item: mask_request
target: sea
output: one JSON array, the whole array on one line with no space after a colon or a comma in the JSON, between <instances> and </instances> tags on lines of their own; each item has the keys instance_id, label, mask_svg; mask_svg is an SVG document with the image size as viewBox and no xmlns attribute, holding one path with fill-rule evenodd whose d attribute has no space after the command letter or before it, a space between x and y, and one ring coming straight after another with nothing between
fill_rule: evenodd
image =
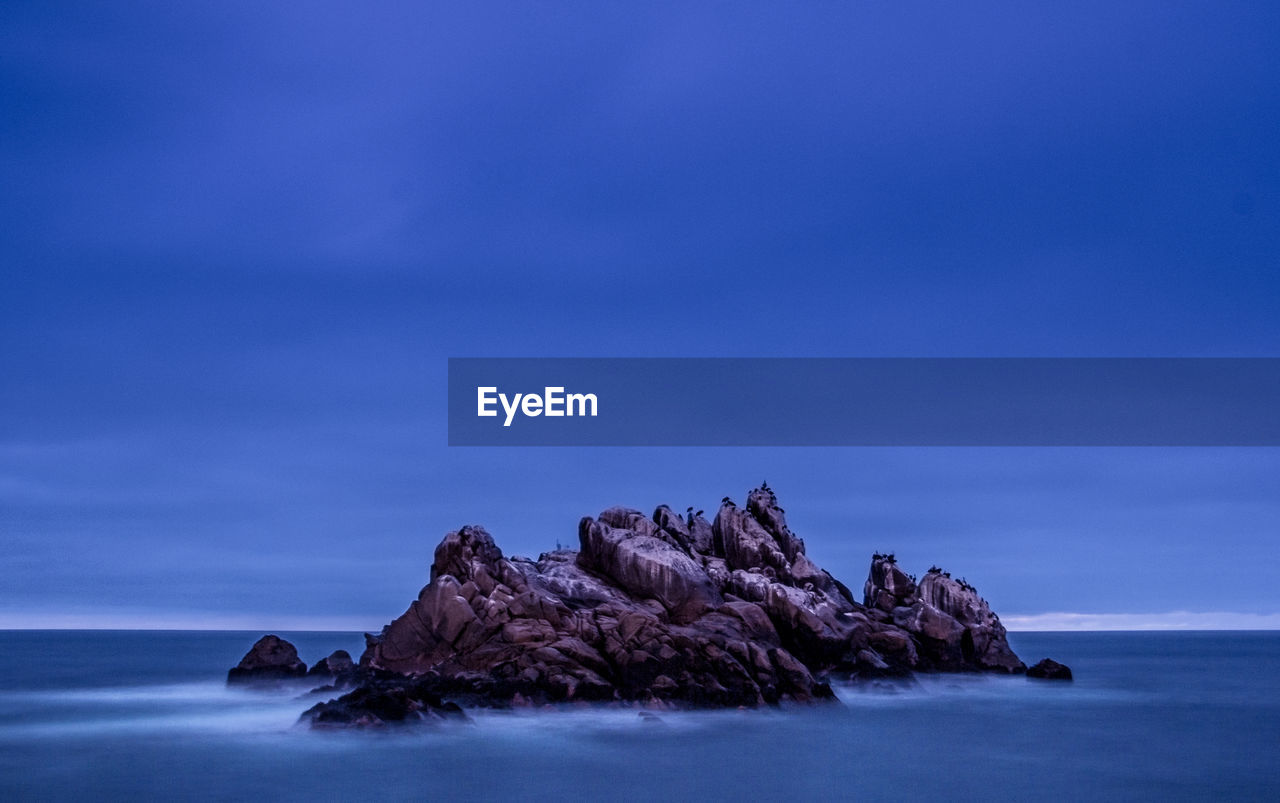
<instances>
[{"instance_id":1,"label":"sea","mask_svg":"<svg viewBox=\"0 0 1280 803\"><path fill-rule=\"evenodd\" d=\"M471 722L369 731L315 731L298 724L298 714L319 699L302 689L256 690L226 687L225 676L261 632L0 631L0 800L309 800L682 800L1280 800L1280 632L1154 632L1012 633L1011 645L1029 663L1047 656L1072 666L1076 680L1066 683L983 675L928 675L906 683L834 686L841 702L757 710L666 712L644 717L636 708L592 707L472 712ZM358 656L364 642L360 633L283 633L310 663L340 647Z\"/></svg>"}]
</instances>

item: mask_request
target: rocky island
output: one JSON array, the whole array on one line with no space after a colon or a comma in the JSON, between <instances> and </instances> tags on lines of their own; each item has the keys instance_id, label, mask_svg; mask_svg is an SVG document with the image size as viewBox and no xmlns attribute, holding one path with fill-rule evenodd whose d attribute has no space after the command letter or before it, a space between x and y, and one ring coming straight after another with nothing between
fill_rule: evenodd
<instances>
[{"instance_id":1,"label":"rocky island","mask_svg":"<svg viewBox=\"0 0 1280 803\"><path fill-rule=\"evenodd\" d=\"M650 515L619 506L579 521L579 550L559 549L537 558L506 557L483 527L469 526L448 534L435 550L429 581L405 612L376 635L366 634L366 648L357 665L343 652L322 660L308 675L294 651L264 637L229 676L229 682L301 677L327 679L323 691L348 692L305 711L303 719L316 726L364 726L462 715L462 707L581 702L631 702L660 707L747 707L833 698L830 681L908 675L913 672L1025 672L1026 666L1010 649L1002 623L972 586L935 567L918 579L900 569L893 555L875 554L859 601L847 587L807 557L803 540L790 530L773 490L764 485L749 492L744 508L726 497L711 521L691 508L682 516L663 504Z\"/></svg>"}]
</instances>

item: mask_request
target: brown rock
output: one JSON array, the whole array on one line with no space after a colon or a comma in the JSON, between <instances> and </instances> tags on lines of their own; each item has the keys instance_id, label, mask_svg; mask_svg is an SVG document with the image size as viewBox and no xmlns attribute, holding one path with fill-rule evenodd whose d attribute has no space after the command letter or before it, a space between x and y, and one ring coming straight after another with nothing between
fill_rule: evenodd
<instances>
[{"instance_id":1,"label":"brown rock","mask_svg":"<svg viewBox=\"0 0 1280 803\"><path fill-rule=\"evenodd\" d=\"M237 665L228 672L228 684L237 684L271 682L299 678L307 674L307 665L299 659L295 646L275 635L266 635L259 639Z\"/></svg>"},{"instance_id":2,"label":"brown rock","mask_svg":"<svg viewBox=\"0 0 1280 803\"><path fill-rule=\"evenodd\" d=\"M1009 649L997 617L967 584L931 574L918 584L885 556L875 556L861 606L845 587L806 556L804 542L791 531L773 492L764 486L749 493L745 509L725 500L711 523L697 513L682 517L660 505L649 518L633 508L614 507L579 522L580 551L557 549L534 560L504 556L484 528L469 526L447 535L436 550L429 583L406 611L376 636L369 636L361 663L369 693L349 695L310 716L376 723L410 710L435 710L429 693L491 705L538 704L570 700L635 700L650 705L736 706L830 697L830 687L818 678L833 671L870 677L922 669L1015 671L1022 666Z\"/></svg>"},{"instance_id":3,"label":"brown rock","mask_svg":"<svg viewBox=\"0 0 1280 803\"><path fill-rule=\"evenodd\" d=\"M1072 681L1073 677L1071 669L1065 665L1051 659L1045 658L1026 670L1026 674L1028 678Z\"/></svg>"}]
</instances>

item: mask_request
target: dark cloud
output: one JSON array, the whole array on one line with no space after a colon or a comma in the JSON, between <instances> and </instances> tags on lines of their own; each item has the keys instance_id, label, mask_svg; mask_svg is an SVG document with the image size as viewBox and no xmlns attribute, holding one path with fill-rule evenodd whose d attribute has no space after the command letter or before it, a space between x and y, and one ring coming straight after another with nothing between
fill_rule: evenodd
<instances>
[{"instance_id":1,"label":"dark cloud","mask_svg":"<svg viewBox=\"0 0 1280 803\"><path fill-rule=\"evenodd\" d=\"M588 4L434 8L330 4L291 14L258 5L108 7L17 2L0 9L0 270L0 606L9 611L127 610L388 617L421 582L439 534L468 521L486 522L512 550L532 552L572 538L576 517L611 504L706 504L768 476L818 556L855 585L875 547L953 564L1009 611L1275 610L1276 456L1269 450L593 450L459 451L444 447L444 358L453 355L1273 355L1280 331L1279 15L1270 5L910 9L678 6L629 10ZM1257 582L1211 583L1242 571Z\"/></svg>"}]
</instances>

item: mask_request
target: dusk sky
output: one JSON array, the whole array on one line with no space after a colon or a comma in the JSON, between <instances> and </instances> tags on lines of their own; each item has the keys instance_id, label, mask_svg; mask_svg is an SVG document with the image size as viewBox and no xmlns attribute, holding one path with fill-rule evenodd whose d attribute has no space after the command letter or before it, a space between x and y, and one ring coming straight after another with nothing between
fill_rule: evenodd
<instances>
[{"instance_id":1,"label":"dusk sky","mask_svg":"<svg viewBox=\"0 0 1280 803\"><path fill-rule=\"evenodd\" d=\"M423 583L438 539L468 522L486 525L506 553L531 554L575 541L577 520L612 505L708 508L767 479L817 562L860 590L872 551L893 550L912 572L938 563L971 580L1011 626L1280 626L1280 450L1272 448L451 448L446 445L446 359L456 356L1280 356L1280 5L1266 3L926 4L323 4L292 12L251 3L98 5L6 1L0 16L0 627L85 626L375 629L401 612ZM744 393L786 392L744 376Z\"/></svg>"}]
</instances>

